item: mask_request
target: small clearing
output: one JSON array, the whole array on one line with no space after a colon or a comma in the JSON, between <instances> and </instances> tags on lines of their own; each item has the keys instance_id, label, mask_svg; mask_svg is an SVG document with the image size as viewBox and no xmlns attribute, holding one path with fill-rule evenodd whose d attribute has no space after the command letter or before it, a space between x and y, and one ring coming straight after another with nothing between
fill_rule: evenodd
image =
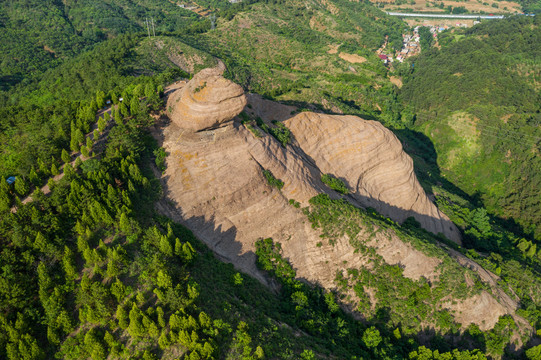
<instances>
[{"instance_id":1,"label":"small clearing","mask_svg":"<svg viewBox=\"0 0 541 360\"><path fill-rule=\"evenodd\" d=\"M390 82L395 85L399 88L401 88L403 84L401 78L393 76L390 77Z\"/></svg>"},{"instance_id":2,"label":"small clearing","mask_svg":"<svg viewBox=\"0 0 541 360\"><path fill-rule=\"evenodd\" d=\"M338 53L338 51L339 45L327 45L331 48L326 52L329 54L334 54Z\"/></svg>"},{"instance_id":3,"label":"small clearing","mask_svg":"<svg viewBox=\"0 0 541 360\"><path fill-rule=\"evenodd\" d=\"M361 56L354 54L349 54L341 52L339 55L340 58L351 63L363 63L367 61L367 59Z\"/></svg>"}]
</instances>

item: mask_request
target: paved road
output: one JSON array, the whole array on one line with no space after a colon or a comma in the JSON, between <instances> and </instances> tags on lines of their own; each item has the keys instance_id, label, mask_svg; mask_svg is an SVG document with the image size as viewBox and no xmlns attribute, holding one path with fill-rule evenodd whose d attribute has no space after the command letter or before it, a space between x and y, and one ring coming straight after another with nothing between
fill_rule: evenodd
<instances>
[{"instance_id":1,"label":"paved road","mask_svg":"<svg viewBox=\"0 0 541 360\"><path fill-rule=\"evenodd\" d=\"M411 17L418 17L441 18L445 18L468 19L503 19L505 15L466 15L444 14L435 14L413 13L405 13L391 12L387 12L387 14L392 16Z\"/></svg>"}]
</instances>

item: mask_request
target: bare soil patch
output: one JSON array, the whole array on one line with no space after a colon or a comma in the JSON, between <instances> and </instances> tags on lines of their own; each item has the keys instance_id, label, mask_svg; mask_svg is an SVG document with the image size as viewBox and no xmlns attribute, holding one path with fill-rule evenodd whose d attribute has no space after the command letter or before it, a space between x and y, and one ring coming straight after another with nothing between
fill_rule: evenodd
<instances>
[{"instance_id":1,"label":"bare soil patch","mask_svg":"<svg viewBox=\"0 0 541 360\"><path fill-rule=\"evenodd\" d=\"M338 50L339 46L337 45L328 45L330 49L326 52L329 54L334 54L338 53Z\"/></svg>"},{"instance_id":2,"label":"bare soil patch","mask_svg":"<svg viewBox=\"0 0 541 360\"><path fill-rule=\"evenodd\" d=\"M401 88L403 84L401 79L399 77L391 76L390 79L391 83L395 85L399 88Z\"/></svg>"},{"instance_id":3,"label":"bare soil patch","mask_svg":"<svg viewBox=\"0 0 541 360\"><path fill-rule=\"evenodd\" d=\"M361 56L354 54L349 54L341 52L339 55L340 58L351 63L363 63L367 61L367 59Z\"/></svg>"}]
</instances>

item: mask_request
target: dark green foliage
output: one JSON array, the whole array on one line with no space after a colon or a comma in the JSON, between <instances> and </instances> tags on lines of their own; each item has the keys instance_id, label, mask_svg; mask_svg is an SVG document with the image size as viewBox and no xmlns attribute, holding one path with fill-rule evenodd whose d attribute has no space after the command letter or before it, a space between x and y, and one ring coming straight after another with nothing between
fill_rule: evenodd
<instances>
[{"instance_id":1,"label":"dark green foliage","mask_svg":"<svg viewBox=\"0 0 541 360\"><path fill-rule=\"evenodd\" d=\"M433 36L428 27L422 26L418 30L420 38L420 43L422 51L428 51L431 47L433 43L434 39Z\"/></svg>"},{"instance_id":2,"label":"dark green foliage","mask_svg":"<svg viewBox=\"0 0 541 360\"><path fill-rule=\"evenodd\" d=\"M157 63L156 44L175 39L168 31L189 34L182 39L221 56L228 66L228 74L250 89L273 97L284 95L312 102L325 100L347 112L358 114L381 106L380 120L397 127L411 124L416 117L412 109L398 105L396 91L389 85L383 87L386 70L368 49L379 48L387 34L392 47L400 46L402 24L367 3L334 0L339 15L295 1L244 1L238 5L223 1L197 0L198 4L216 9L221 23L253 8L266 20L255 25L258 41L271 34L276 52L266 57L257 52L264 48L247 35L248 47L227 42L241 42L245 37L208 31L211 22L173 3L154 0L13 1L0 4L1 49L0 108L0 176L18 175L14 187L0 182L0 359L100 358L154 359L175 354L188 359L225 358L371 358L483 358L479 351L441 353L418 346L413 335L420 325L430 323L451 334L458 330L448 310L436 311L432 302L450 293L458 299L482 288L475 277L476 289L469 289L459 280L463 274L443 259L440 282L405 279L399 266L389 266L375 256L372 271L351 269L345 274L336 274L337 295L297 280L293 267L282 257L280 245L267 238L257 243L258 264L280 281L282 288L278 296L250 277L221 262L186 229L155 213L153 204L160 193L158 181L152 178L151 161L163 170L166 153L149 139L150 111L159 109L164 84L188 73ZM473 251L467 255L497 273L522 300L518 313L539 327L539 275L535 267L540 248L533 239L502 235L490 214L480 206L455 216L465 223L466 241L478 248L501 249L513 243L512 261L503 260L497 252L484 256ZM311 201L311 208L305 210L311 222L331 244L346 235L352 240L362 231L373 232L375 228L391 228L417 249L439 257L444 250L434 244L439 240L408 221L401 227L369 211L363 211L321 195ZM508 318L502 318L493 332L469 331L473 346L486 345L491 354L502 354L515 324ZM346 65L328 59L319 69L310 63L324 54L331 43L342 43L340 50L370 58L352 74ZM366 323L357 322L341 311L336 297L348 283L360 300L358 310L366 316ZM21 205L14 193L25 196L56 173L60 158L66 163L63 180L48 180L50 196L35 191L29 204ZM279 122L270 127L257 118L257 127L273 135L284 147L291 141L289 130ZM116 105L120 96L125 101L110 109L114 123L106 112L97 124L102 140L94 131L94 142L89 136L98 112L109 99ZM152 16L162 36L152 40L137 35L145 30L141 19ZM96 152L92 159L70 165L69 145L75 150ZM334 25L325 30L313 28L310 21L323 13ZM373 312L365 286L376 284L378 308ZM284 183L265 169L264 174L270 185L282 189ZM521 168L513 173L513 181L520 184L521 174L536 171ZM515 119L517 127L537 120L534 116ZM352 244L364 256L374 256L363 244ZM248 128L255 125L241 115ZM231 22L235 35L240 28ZM304 102L298 109L312 108ZM525 354L535 356L535 347ZM14 203L18 211L9 213ZM515 202L513 195L504 201Z\"/></svg>"},{"instance_id":3,"label":"dark green foliage","mask_svg":"<svg viewBox=\"0 0 541 360\"><path fill-rule=\"evenodd\" d=\"M267 131L281 143L284 148L287 144L289 144L291 137L291 133L289 129L283 124L279 122L274 122L275 127L269 127Z\"/></svg>"},{"instance_id":4,"label":"dark green foliage","mask_svg":"<svg viewBox=\"0 0 541 360\"><path fill-rule=\"evenodd\" d=\"M261 239L256 242L256 249L257 263L258 267L266 271L280 279L286 282L294 280L296 274L287 261L281 257L281 247L280 243L276 243L270 238L265 239Z\"/></svg>"},{"instance_id":5,"label":"dark green foliage","mask_svg":"<svg viewBox=\"0 0 541 360\"><path fill-rule=\"evenodd\" d=\"M167 155L164 149L160 147L160 148L155 149L153 153L155 157L155 163L159 170L163 172L166 168L165 163L165 159Z\"/></svg>"},{"instance_id":6,"label":"dark green foliage","mask_svg":"<svg viewBox=\"0 0 541 360\"><path fill-rule=\"evenodd\" d=\"M274 177L274 176L270 170L263 169L263 174L267 181L270 186L273 187L278 188L276 189L281 190L284 185L283 181Z\"/></svg>"},{"instance_id":7,"label":"dark green foliage","mask_svg":"<svg viewBox=\"0 0 541 360\"><path fill-rule=\"evenodd\" d=\"M321 177L322 182L329 186L332 189L342 194L346 194L349 192L347 187L345 184L342 180L335 177L331 174L322 174Z\"/></svg>"},{"instance_id":8,"label":"dark green foliage","mask_svg":"<svg viewBox=\"0 0 541 360\"><path fill-rule=\"evenodd\" d=\"M526 350L526 357L530 360L540 360L541 358L541 345L539 345Z\"/></svg>"},{"instance_id":9,"label":"dark green foliage","mask_svg":"<svg viewBox=\"0 0 541 360\"><path fill-rule=\"evenodd\" d=\"M541 203L538 190L541 186L541 158L532 154L539 152L541 133L540 122L541 96L537 84L540 78L541 34L538 17L515 17L505 20L484 23L463 31L461 40L456 40L456 34L442 34L439 44L444 44L441 50L424 51L415 61L415 67L404 73L404 85L401 91L402 100L412 106L417 115L414 128L426 134L434 144L438 164L452 182L471 195L476 193L488 211L506 218L513 217L538 239L541 235Z\"/></svg>"}]
</instances>

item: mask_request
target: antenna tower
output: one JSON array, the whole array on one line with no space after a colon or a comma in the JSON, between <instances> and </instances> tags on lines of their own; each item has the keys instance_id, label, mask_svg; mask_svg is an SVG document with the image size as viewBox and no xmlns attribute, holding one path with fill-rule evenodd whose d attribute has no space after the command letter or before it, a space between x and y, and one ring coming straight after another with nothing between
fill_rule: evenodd
<instances>
[{"instance_id":1,"label":"antenna tower","mask_svg":"<svg viewBox=\"0 0 541 360\"><path fill-rule=\"evenodd\" d=\"M145 23L146 25L149 38L150 38L150 30L149 25L148 18L145 18Z\"/></svg>"},{"instance_id":2,"label":"antenna tower","mask_svg":"<svg viewBox=\"0 0 541 360\"><path fill-rule=\"evenodd\" d=\"M216 15L215 14L211 14L210 18L211 22L211 30L214 30L215 28L216 19Z\"/></svg>"}]
</instances>

